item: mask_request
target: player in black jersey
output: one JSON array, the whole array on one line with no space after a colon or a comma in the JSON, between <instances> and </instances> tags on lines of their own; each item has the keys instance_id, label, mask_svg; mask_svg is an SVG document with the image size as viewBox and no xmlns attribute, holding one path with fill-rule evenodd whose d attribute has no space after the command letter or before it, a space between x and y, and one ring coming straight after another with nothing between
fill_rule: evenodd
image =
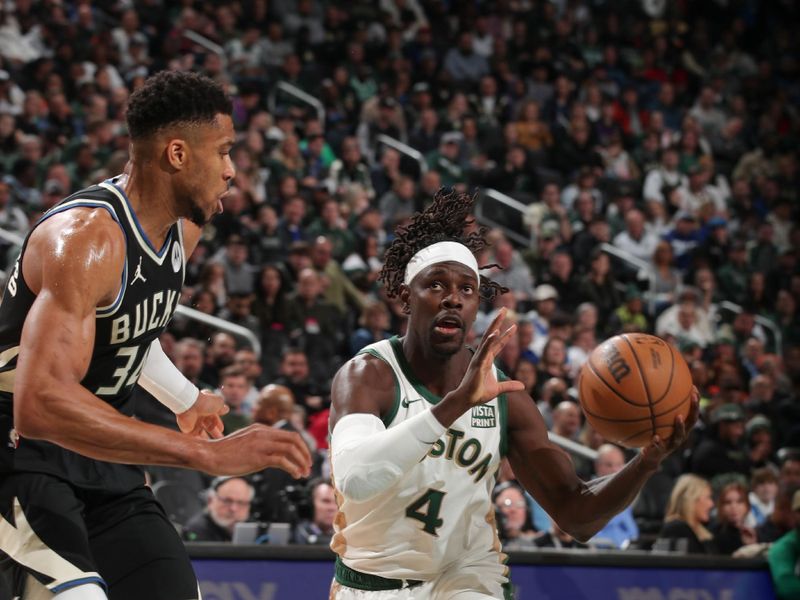
<instances>
[{"instance_id":1,"label":"player in black jersey","mask_svg":"<svg viewBox=\"0 0 800 600\"><path fill-rule=\"evenodd\" d=\"M270 466L282 468L296 477L308 475L311 460L306 446L298 435L255 424L222 438L219 415L225 412L220 397L198 392L165 357L157 339L177 306L186 260L200 237L200 227L221 210L221 199L235 173L229 154L234 138L230 101L212 80L189 73L163 72L151 78L130 99L126 118L132 142L129 173L71 195L46 214L28 235L7 284L0 310L0 562L14 578L15 591L21 598L69 600L186 600L200 597L197 582L181 541L145 484L139 464L187 467L218 475L242 475ZM137 382L175 411L183 434L132 419L131 391Z\"/></svg>"}]
</instances>

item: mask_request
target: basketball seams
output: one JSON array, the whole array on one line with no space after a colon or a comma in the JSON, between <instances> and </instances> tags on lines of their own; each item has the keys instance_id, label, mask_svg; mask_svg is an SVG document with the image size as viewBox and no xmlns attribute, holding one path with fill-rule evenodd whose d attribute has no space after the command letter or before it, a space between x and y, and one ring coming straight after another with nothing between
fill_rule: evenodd
<instances>
[{"instance_id":1,"label":"basketball seams","mask_svg":"<svg viewBox=\"0 0 800 600\"><path fill-rule=\"evenodd\" d=\"M618 390L609 383L607 382L594 365L590 356L586 363L594 375L612 392L624 402L630 405L642 408L647 405L637 403L627 398Z\"/></svg>"},{"instance_id":2,"label":"basketball seams","mask_svg":"<svg viewBox=\"0 0 800 600\"><path fill-rule=\"evenodd\" d=\"M667 384L661 397L650 404L654 406L659 403L665 398L666 398L671 388L675 370L676 362L674 351L673 347L669 344L666 344L670 352L669 353L671 360L671 364L670 373Z\"/></svg>"},{"instance_id":3,"label":"basketball seams","mask_svg":"<svg viewBox=\"0 0 800 600\"><path fill-rule=\"evenodd\" d=\"M647 380L642 370L642 366L637 353L636 352L627 335L624 334L619 337L627 344L636 363L640 379L642 382L647 398L647 405L650 415L653 435L656 435L656 424L652 404L652 399Z\"/></svg>"},{"instance_id":4,"label":"basketball seams","mask_svg":"<svg viewBox=\"0 0 800 600\"><path fill-rule=\"evenodd\" d=\"M633 423L643 421L652 420L652 416L656 419L667 415L683 406L691 397L691 390L690 393L681 401L663 412L649 416L630 419L605 417L601 415L593 413L584 405L582 410L594 418L609 422L628 423Z\"/></svg>"}]
</instances>

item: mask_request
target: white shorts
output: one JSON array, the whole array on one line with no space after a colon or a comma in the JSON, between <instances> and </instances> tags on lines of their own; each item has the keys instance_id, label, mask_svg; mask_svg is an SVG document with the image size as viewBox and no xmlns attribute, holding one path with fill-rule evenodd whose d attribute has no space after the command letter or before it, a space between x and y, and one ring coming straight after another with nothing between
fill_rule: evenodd
<instances>
[{"instance_id":1,"label":"white shorts","mask_svg":"<svg viewBox=\"0 0 800 600\"><path fill-rule=\"evenodd\" d=\"M329 600L482 600L512 598L509 586L503 587L507 582L507 570L505 566L496 562L498 555L492 555L493 560L459 564L457 569L453 568L444 571L434 579L419 585L396 590L367 591L349 587L334 580L331 586Z\"/></svg>"}]
</instances>

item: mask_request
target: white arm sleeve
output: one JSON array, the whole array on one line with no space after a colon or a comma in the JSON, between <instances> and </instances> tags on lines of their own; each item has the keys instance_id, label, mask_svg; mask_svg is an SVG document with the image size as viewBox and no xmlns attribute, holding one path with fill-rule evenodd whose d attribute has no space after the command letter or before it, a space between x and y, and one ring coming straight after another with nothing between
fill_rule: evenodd
<instances>
[{"instance_id":1,"label":"white arm sleeve","mask_svg":"<svg viewBox=\"0 0 800 600\"><path fill-rule=\"evenodd\" d=\"M151 344L140 376L138 380L139 385L176 414L181 414L193 406L199 394L199 389L187 379L169 359L164 352L158 339L155 339Z\"/></svg>"},{"instance_id":2,"label":"white arm sleeve","mask_svg":"<svg viewBox=\"0 0 800 600\"><path fill-rule=\"evenodd\" d=\"M431 446L447 431L429 409L419 414L387 430L379 418L371 414L357 413L346 415L336 424L331 437L331 465L337 489L346 497L357 502L364 502L389 489L427 454Z\"/></svg>"}]
</instances>

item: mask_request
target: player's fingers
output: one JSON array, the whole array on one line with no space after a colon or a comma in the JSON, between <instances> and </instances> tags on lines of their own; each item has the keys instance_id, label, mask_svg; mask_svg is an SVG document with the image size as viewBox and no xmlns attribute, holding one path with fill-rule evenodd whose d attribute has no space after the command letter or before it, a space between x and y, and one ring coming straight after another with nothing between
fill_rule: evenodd
<instances>
[{"instance_id":1,"label":"player's fingers","mask_svg":"<svg viewBox=\"0 0 800 600\"><path fill-rule=\"evenodd\" d=\"M224 425L221 419L216 415L204 419L204 430L214 439L221 439L224 435Z\"/></svg>"},{"instance_id":2,"label":"player's fingers","mask_svg":"<svg viewBox=\"0 0 800 600\"><path fill-rule=\"evenodd\" d=\"M270 452L272 460L276 461L278 466L289 473L296 478L307 476L310 471L310 461L297 444L280 442L272 445Z\"/></svg>"},{"instance_id":3,"label":"player's fingers","mask_svg":"<svg viewBox=\"0 0 800 600\"><path fill-rule=\"evenodd\" d=\"M270 429L269 431L279 434L278 439L281 443L286 444L293 450L292 456L298 455L298 464L306 465L310 468L312 460L310 452L307 446L298 432L289 432L281 430Z\"/></svg>"},{"instance_id":4,"label":"player's fingers","mask_svg":"<svg viewBox=\"0 0 800 600\"><path fill-rule=\"evenodd\" d=\"M684 442L686 438L686 432L685 423L682 415L677 415L674 420L673 431L672 435L669 441L670 448L675 448Z\"/></svg>"},{"instance_id":5,"label":"player's fingers","mask_svg":"<svg viewBox=\"0 0 800 600\"><path fill-rule=\"evenodd\" d=\"M691 401L690 410L686 420L687 427L690 428L695 424L699 417L700 412L699 401L699 393L696 387L694 387Z\"/></svg>"},{"instance_id":6,"label":"player's fingers","mask_svg":"<svg viewBox=\"0 0 800 600\"><path fill-rule=\"evenodd\" d=\"M500 326L505 319L507 314L507 309L503 306L498 312L498 313L484 333L484 337L495 332L499 330Z\"/></svg>"},{"instance_id":7,"label":"player's fingers","mask_svg":"<svg viewBox=\"0 0 800 600\"><path fill-rule=\"evenodd\" d=\"M525 385L521 381L513 380L498 382L498 389L499 393L504 393L516 391L521 391L525 390Z\"/></svg>"}]
</instances>

